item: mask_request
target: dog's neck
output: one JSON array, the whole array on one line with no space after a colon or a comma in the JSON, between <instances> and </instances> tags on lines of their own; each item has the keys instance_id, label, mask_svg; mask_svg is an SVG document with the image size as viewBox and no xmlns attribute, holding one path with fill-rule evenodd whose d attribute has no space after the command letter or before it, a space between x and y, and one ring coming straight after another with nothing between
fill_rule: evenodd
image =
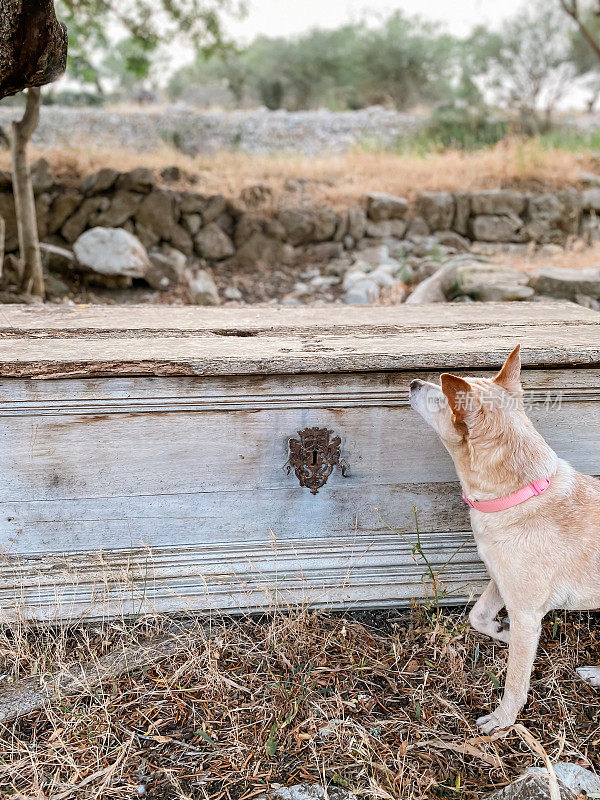
<instances>
[{"instance_id":1,"label":"dog's neck","mask_svg":"<svg viewBox=\"0 0 600 800\"><path fill-rule=\"evenodd\" d=\"M530 423L517 432L513 430L504 433L497 442L480 443L476 440L465 440L455 453L451 453L465 495L471 499L488 500L507 496L535 481L551 477L555 474L558 464L558 456Z\"/></svg>"}]
</instances>

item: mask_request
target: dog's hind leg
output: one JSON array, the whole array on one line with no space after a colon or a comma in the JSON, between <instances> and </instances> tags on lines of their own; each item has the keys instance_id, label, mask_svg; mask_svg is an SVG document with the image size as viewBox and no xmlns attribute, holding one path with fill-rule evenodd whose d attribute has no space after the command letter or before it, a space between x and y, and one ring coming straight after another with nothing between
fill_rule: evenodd
<instances>
[{"instance_id":1,"label":"dog's hind leg","mask_svg":"<svg viewBox=\"0 0 600 800\"><path fill-rule=\"evenodd\" d=\"M600 687L600 666L588 666L576 668L576 671L583 680L594 687Z\"/></svg>"},{"instance_id":2,"label":"dog's hind leg","mask_svg":"<svg viewBox=\"0 0 600 800\"><path fill-rule=\"evenodd\" d=\"M473 628L479 632L488 635L493 638L506 643L509 643L509 631L500 623L495 619L498 613L505 605L495 582L491 580L481 596L476 602L469 615L469 620Z\"/></svg>"}]
</instances>

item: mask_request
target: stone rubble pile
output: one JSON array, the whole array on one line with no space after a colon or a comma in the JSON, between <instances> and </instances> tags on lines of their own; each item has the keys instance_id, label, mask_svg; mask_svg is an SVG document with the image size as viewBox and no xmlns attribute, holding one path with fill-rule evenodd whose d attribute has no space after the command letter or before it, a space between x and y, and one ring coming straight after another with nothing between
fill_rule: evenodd
<instances>
[{"instance_id":1,"label":"stone rubble pile","mask_svg":"<svg viewBox=\"0 0 600 800\"><path fill-rule=\"evenodd\" d=\"M565 191L532 195L506 190L465 193L423 192L412 206L403 198L375 192L367 194L361 203L340 212L324 205L276 207L268 186L247 187L237 199L163 187L150 169L139 168L123 173L106 168L86 177L77 188L56 182L46 162L42 159L33 166L32 175L50 297L68 296L68 281L118 290L140 285L157 292L179 291L184 302L211 304L255 301L250 280L242 283L235 278L245 271L256 285L268 277L280 287L260 297L289 305L338 301L350 304L420 302L533 300L540 295L562 298L594 308L600 307L600 269L575 270L543 269L531 274L485 262L486 256L502 248L517 252L542 247L554 253L564 246L584 247L600 238L596 213L600 211L600 191L592 187L581 193ZM0 213L6 224L6 253L2 283L5 288L18 283L17 230L10 174L0 171Z\"/></svg>"}]
</instances>

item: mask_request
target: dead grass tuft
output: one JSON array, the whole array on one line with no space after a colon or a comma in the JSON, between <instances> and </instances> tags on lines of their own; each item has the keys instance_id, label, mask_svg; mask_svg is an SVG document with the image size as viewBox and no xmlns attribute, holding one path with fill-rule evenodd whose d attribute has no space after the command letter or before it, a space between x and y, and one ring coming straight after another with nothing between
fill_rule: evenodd
<instances>
[{"instance_id":1,"label":"dead grass tuft","mask_svg":"<svg viewBox=\"0 0 600 800\"><path fill-rule=\"evenodd\" d=\"M555 252L549 253L546 247L536 250L532 248L529 253L499 253L493 257L493 261L526 272L531 272L541 267L555 267L571 269L579 269L600 266L600 244L597 243L589 247L565 248L557 248Z\"/></svg>"},{"instance_id":2,"label":"dead grass tuft","mask_svg":"<svg viewBox=\"0 0 600 800\"><path fill-rule=\"evenodd\" d=\"M355 202L367 191L385 191L412 199L422 190L469 191L490 188L511 188L527 191L578 187L580 172L599 170L598 158L591 153L583 154L543 148L538 142L508 139L491 148L472 152L452 151L424 156L395 154L388 152L358 150L340 155L322 156L280 155L276 154L255 156L242 153L226 152L191 158L166 145L153 153L143 154L122 149L49 149L39 148L32 150L32 157L48 157L60 179L75 181L105 165L124 171L139 166L146 166L159 170L168 165L176 165L198 176L199 191L220 192L234 198L245 187L258 183L266 183L283 202L295 203L305 200L327 203L339 208ZM0 151L0 168L10 168L9 153Z\"/></svg>"},{"instance_id":3,"label":"dead grass tuft","mask_svg":"<svg viewBox=\"0 0 600 800\"><path fill-rule=\"evenodd\" d=\"M4 629L0 635L0 664L3 682L44 673L78 661L93 661L110 651L169 632L180 640L177 652L155 666L69 697L56 695L50 709L1 727L0 793L5 796L61 799L131 798L142 784L151 798L251 798L274 784L324 780L373 798L479 797L480 792L504 785L537 759L517 732L495 743L478 735L473 719L497 701L506 663L507 649L470 631L463 609L434 614L417 608L411 612L335 614L300 612L257 618L213 620L207 635L206 620L156 617L124 622L78 624L66 629L24 624ZM575 677L575 665L600 662L600 616L584 614L562 614L550 617L545 624L529 702L522 720L550 756L600 767L598 694Z\"/></svg>"}]
</instances>

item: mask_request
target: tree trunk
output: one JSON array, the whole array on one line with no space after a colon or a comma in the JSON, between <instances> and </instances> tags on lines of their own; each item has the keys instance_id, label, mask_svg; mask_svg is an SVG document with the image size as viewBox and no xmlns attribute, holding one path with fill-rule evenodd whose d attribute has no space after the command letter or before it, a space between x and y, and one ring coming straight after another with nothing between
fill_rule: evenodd
<instances>
[{"instance_id":1,"label":"tree trunk","mask_svg":"<svg viewBox=\"0 0 600 800\"><path fill-rule=\"evenodd\" d=\"M600 88L594 89L586 104L586 108L588 113L593 113L596 103L600 94Z\"/></svg>"},{"instance_id":2,"label":"tree trunk","mask_svg":"<svg viewBox=\"0 0 600 800\"><path fill-rule=\"evenodd\" d=\"M4 218L0 216L0 278L2 278L3 272L4 259L5 249L5 222Z\"/></svg>"},{"instance_id":3,"label":"tree trunk","mask_svg":"<svg viewBox=\"0 0 600 800\"><path fill-rule=\"evenodd\" d=\"M37 225L36 211L30 169L27 157L27 144L39 121L40 99L40 88L30 88L27 92L26 108L22 120L12 122L12 151L13 185L20 253L23 270L23 291L44 298L45 292Z\"/></svg>"},{"instance_id":4,"label":"tree trunk","mask_svg":"<svg viewBox=\"0 0 600 800\"><path fill-rule=\"evenodd\" d=\"M0 0L0 98L11 95L30 87L44 85L54 80L65 71L67 51L67 36L65 26L56 19L53 0Z\"/></svg>"}]
</instances>

